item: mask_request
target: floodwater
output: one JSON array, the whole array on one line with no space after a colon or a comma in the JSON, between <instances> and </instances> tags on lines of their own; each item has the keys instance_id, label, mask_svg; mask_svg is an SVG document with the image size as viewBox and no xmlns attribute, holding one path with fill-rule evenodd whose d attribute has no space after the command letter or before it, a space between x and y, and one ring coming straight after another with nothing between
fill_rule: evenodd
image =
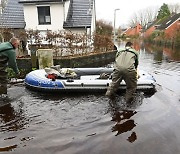
<instances>
[{"instance_id":1,"label":"floodwater","mask_svg":"<svg viewBox=\"0 0 180 154\"><path fill-rule=\"evenodd\" d=\"M89 94L72 94L74 93L53 95L33 92L25 88L23 84L9 85L8 92L9 97L1 104L0 111L0 153L7 154L81 154L154 154L176 154L180 153L180 77L180 51L172 51L165 49L154 48L147 46L140 49L140 64L139 68L147 71L154 76L157 82L157 92L151 95L143 95L142 91L137 94L137 102L128 107L124 101L123 93L116 98L115 106L110 105L111 102L101 93L97 94L93 93Z\"/></svg>"}]
</instances>

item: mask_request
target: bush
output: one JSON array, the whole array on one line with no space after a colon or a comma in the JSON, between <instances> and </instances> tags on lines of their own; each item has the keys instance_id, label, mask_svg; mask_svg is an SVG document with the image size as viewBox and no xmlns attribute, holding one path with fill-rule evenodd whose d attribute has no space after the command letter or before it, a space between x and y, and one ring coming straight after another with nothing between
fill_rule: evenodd
<instances>
[{"instance_id":1,"label":"bush","mask_svg":"<svg viewBox=\"0 0 180 154\"><path fill-rule=\"evenodd\" d=\"M174 42L174 47L180 47L180 30L178 30L175 37Z\"/></svg>"}]
</instances>

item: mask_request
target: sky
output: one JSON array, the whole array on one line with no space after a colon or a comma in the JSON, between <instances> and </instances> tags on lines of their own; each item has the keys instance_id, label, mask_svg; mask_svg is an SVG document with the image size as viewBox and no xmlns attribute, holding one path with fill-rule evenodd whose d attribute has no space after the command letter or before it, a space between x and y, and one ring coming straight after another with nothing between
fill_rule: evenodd
<instances>
[{"instance_id":1,"label":"sky","mask_svg":"<svg viewBox=\"0 0 180 154\"><path fill-rule=\"evenodd\" d=\"M122 26L127 26L128 24L130 19L132 19L133 15L133 14L144 11L148 9L153 10L153 9L158 10L164 4L162 3L169 4L179 4L180 6L180 0L95 0L96 14L96 19L98 20L102 19L106 21L111 22L114 26L114 16L116 16L115 22L115 26L117 27ZM120 9L116 11L115 10L115 9ZM114 13L115 12L117 13ZM114 15L115 14L117 15Z\"/></svg>"}]
</instances>

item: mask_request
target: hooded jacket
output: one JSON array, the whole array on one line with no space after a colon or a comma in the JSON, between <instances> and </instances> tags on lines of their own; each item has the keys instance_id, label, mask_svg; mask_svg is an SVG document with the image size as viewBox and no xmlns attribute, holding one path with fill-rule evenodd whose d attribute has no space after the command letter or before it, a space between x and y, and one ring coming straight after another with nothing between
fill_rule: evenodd
<instances>
[{"instance_id":1,"label":"hooded jacket","mask_svg":"<svg viewBox=\"0 0 180 154\"><path fill-rule=\"evenodd\" d=\"M9 42L3 42L5 43L1 43L0 46L0 66L1 68L1 64L6 65L4 64L8 62L9 67L11 67L17 75L19 72L16 61L16 55L14 46Z\"/></svg>"}]
</instances>

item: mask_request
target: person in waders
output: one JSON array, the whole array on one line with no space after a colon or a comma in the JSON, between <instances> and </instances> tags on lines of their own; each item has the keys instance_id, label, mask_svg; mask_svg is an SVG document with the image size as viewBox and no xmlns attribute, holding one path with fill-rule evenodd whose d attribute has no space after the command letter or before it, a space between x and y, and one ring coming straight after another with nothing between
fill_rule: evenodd
<instances>
[{"instance_id":1,"label":"person in waders","mask_svg":"<svg viewBox=\"0 0 180 154\"><path fill-rule=\"evenodd\" d=\"M127 42L124 49L120 49L116 54L114 65L114 69L112 75L112 81L105 94L108 98L113 99L115 98L115 94L118 89L120 84L122 80L124 80L126 84L126 94L125 98L127 103L131 103L134 100L136 92L137 84L137 76L138 58L138 53L134 48L133 50L133 45L131 42Z\"/></svg>"},{"instance_id":2,"label":"person in waders","mask_svg":"<svg viewBox=\"0 0 180 154\"><path fill-rule=\"evenodd\" d=\"M20 43L19 39L15 38L11 38L9 42L5 42L0 44L0 95L5 94L7 94L7 80L8 82L7 77L8 79L7 74L7 69L6 71L7 66L11 67L18 77L19 73L20 75L19 70L17 66L16 59L16 53L15 51L18 47Z\"/></svg>"}]
</instances>

